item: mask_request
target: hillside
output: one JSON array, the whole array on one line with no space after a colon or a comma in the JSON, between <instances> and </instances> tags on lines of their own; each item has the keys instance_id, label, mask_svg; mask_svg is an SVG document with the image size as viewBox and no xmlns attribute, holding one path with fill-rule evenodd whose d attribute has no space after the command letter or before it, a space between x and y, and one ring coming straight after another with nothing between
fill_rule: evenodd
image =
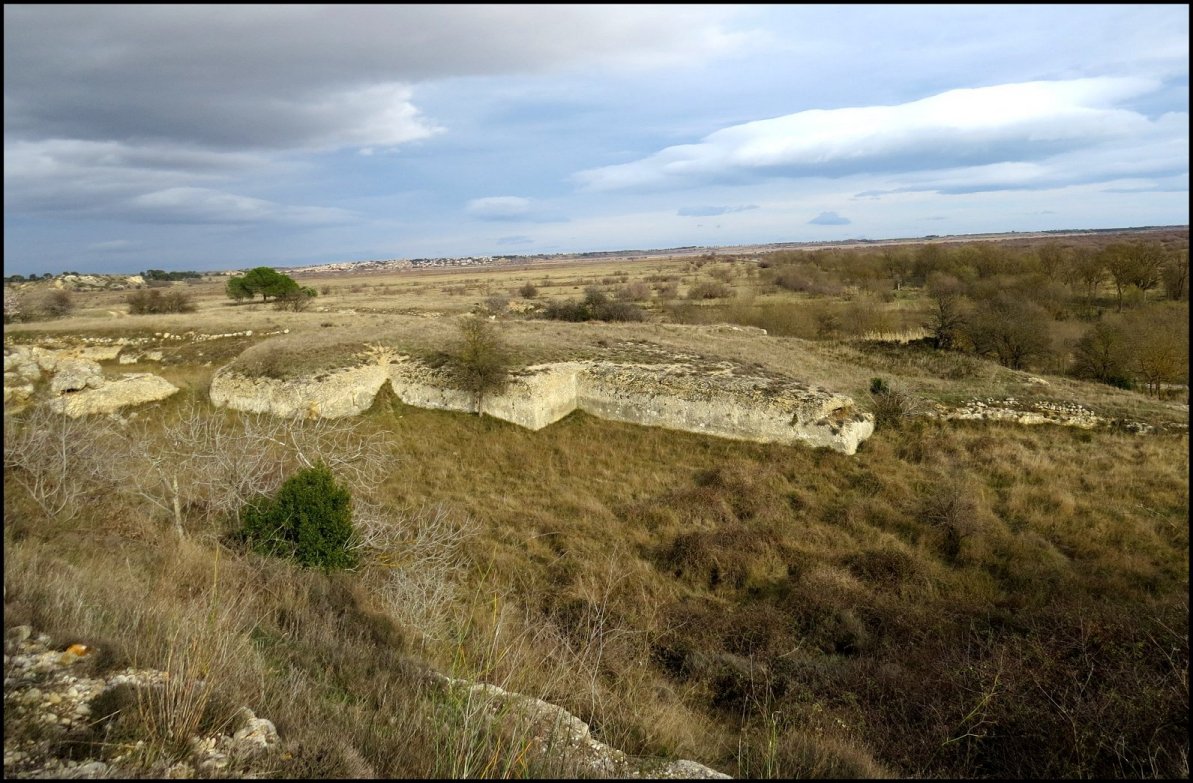
<instances>
[{"instance_id":1,"label":"hillside","mask_svg":"<svg viewBox=\"0 0 1193 783\"><path fill-rule=\"evenodd\" d=\"M69 314L6 324L5 480L6 775L33 774L52 756L76 771L158 775L178 765L205 775L294 777L686 776L716 771L737 777L1187 777L1188 719L1188 348L1154 384L1128 354L1110 383L1073 368L1099 327L1124 346L1170 346L1146 325L1187 319L1187 293L1160 283L1122 296L1106 277L1089 291L1077 276L1045 275L1050 249L1012 242L886 257L877 249L707 259L592 261L565 268L413 270L390 276L304 278L319 294L300 312L229 302L217 280L188 285L194 312L129 315L125 291L78 291ZM558 362L634 368L635 411L673 387L684 400L730 388L741 411L751 393L783 401L798 388L846 398L875 425L852 453L793 442L761 442L609 417L581 407L542 427L412 403L389 370L349 414L300 404L293 418L216 406L224 372L258 385L260 399L280 406L286 389L328 395L337 373L418 363L417 380L447 390L469 312L491 325L515 374ZM289 479L320 463L351 496L353 568L327 571L263 551L242 533ZM1016 291L1041 341L1022 362L983 344L982 318L1005 291ZM177 389L160 401L120 404L111 415L60 415L71 400L119 384L122 373L146 373ZM944 294L956 293L968 319L947 349L925 337ZM545 317L602 301L641 307L643 320L572 322ZM246 710L272 727L263 754L235 748ZM536 731L515 704L575 729L576 743ZM1076 238L1061 261L1097 255L1127 237ZM1166 264L1187 257L1187 231L1164 234ZM63 684L53 729L29 714ZM166 671L171 688L136 684L128 675ZM74 697L56 667L73 644ZM598 744L616 764L588 765ZM125 688L97 702L119 675ZM229 766L202 766L219 751Z\"/></svg>"}]
</instances>

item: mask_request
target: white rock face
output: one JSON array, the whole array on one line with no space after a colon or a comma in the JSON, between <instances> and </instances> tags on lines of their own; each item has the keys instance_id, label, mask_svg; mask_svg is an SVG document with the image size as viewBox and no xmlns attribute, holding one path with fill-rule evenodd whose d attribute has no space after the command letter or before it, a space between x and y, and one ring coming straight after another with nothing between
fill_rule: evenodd
<instances>
[{"instance_id":1,"label":"white rock face","mask_svg":"<svg viewBox=\"0 0 1193 783\"><path fill-rule=\"evenodd\" d=\"M359 414L370 407L377 393L389 377L387 368L379 364L331 371L319 375L293 380L280 380L268 378L247 378L222 367L213 377L209 394L213 404L242 411L268 413L281 417L313 417L336 418Z\"/></svg>"},{"instance_id":2,"label":"white rock face","mask_svg":"<svg viewBox=\"0 0 1193 783\"><path fill-rule=\"evenodd\" d=\"M485 397L482 412L536 431L578 409L611 420L702 433L734 439L827 447L850 454L873 432L873 417L855 410L851 398L798 384L742 374L729 362L710 370L686 364L642 365L595 362L570 362L530 367L518 375L503 393ZM391 367L392 388L401 401L415 406L476 413L476 402L470 394L451 388L442 374L409 360Z\"/></svg>"},{"instance_id":3,"label":"white rock face","mask_svg":"<svg viewBox=\"0 0 1193 783\"><path fill-rule=\"evenodd\" d=\"M151 373L138 373L105 380L97 387L71 393L53 399L48 403L54 412L63 412L74 418L87 415L112 413L124 407L162 400L176 393L179 389L168 381Z\"/></svg>"},{"instance_id":4,"label":"white rock face","mask_svg":"<svg viewBox=\"0 0 1193 783\"><path fill-rule=\"evenodd\" d=\"M716 369L699 369L687 364L659 365L621 365L600 363L589 366L581 378L577 408L603 418L702 433L734 439L828 447L850 455L873 431L873 417L855 410L851 399L846 396L787 382L741 373L728 362Z\"/></svg>"},{"instance_id":5,"label":"white rock face","mask_svg":"<svg viewBox=\"0 0 1193 783\"><path fill-rule=\"evenodd\" d=\"M595 362L568 362L533 366L517 372L503 393L486 395L481 404L481 412L536 431L579 409L607 419L746 440L827 447L850 455L873 431L873 416L857 411L849 397L787 381L745 374L731 362L700 368L688 364L642 365ZM452 386L445 373L408 358L394 358L389 362L293 380L243 377L225 368L215 373L210 392L213 403L238 410L270 413L280 416L346 416L364 411L387 378L398 399L415 407L477 413L477 402L473 394Z\"/></svg>"}]
</instances>

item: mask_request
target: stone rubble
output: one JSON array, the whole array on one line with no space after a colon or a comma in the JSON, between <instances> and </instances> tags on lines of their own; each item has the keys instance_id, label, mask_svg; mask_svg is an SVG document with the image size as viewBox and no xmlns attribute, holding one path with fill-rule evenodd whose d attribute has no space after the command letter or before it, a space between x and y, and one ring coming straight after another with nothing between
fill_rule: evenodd
<instances>
[{"instance_id":1,"label":"stone rubble","mask_svg":"<svg viewBox=\"0 0 1193 783\"><path fill-rule=\"evenodd\" d=\"M6 728L4 739L4 778L86 778L141 777L159 770L147 770L140 761L144 740L124 745L101 745L103 758L72 758L60 752L64 742L92 723L93 701L109 689L123 685L151 688L163 687L168 674L160 670L128 668L94 677L75 673L78 663L94 652L79 643L60 650L53 648L51 638L43 634L36 634L25 624L6 630L4 664L4 701ZM279 737L272 723L242 707L239 726L234 733L191 738L191 755L165 770L165 777L227 776L255 778L254 764L266 754L272 754L279 746Z\"/></svg>"}]
</instances>

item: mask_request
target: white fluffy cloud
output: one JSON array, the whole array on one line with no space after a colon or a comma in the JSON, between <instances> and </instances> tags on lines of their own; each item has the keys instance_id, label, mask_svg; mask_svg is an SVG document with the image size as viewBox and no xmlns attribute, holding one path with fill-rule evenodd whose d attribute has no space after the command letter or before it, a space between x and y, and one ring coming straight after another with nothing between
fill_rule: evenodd
<instances>
[{"instance_id":1,"label":"white fluffy cloud","mask_svg":"<svg viewBox=\"0 0 1193 783\"><path fill-rule=\"evenodd\" d=\"M530 199L514 196L496 196L473 199L467 204L466 211L474 217L486 220L518 220L525 219L531 212L531 203Z\"/></svg>"},{"instance_id":2,"label":"white fluffy cloud","mask_svg":"<svg viewBox=\"0 0 1193 783\"><path fill-rule=\"evenodd\" d=\"M574 176L584 189L598 191L632 188L662 189L703 183L753 179L762 176L844 176L860 172L921 170L1037 159L1101 142L1146 133L1154 123L1142 114L1115 105L1154 90L1158 83L1148 79L1102 77L1061 81L1043 81L954 90L900 105L800 111L794 114L732 126L710 134L699 143L673 146L634 162L581 171Z\"/></svg>"},{"instance_id":3,"label":"white fluffy cloud","mask_svg":"<svg viewBox=\"0 0 1193 783\"><path fill-rule=\"evenodd\" d=\"M466 204L466 212L471 216L480 220L542 223L555 222L565 222L566 218L556 211L532 199L516 196L495 196L473 199Z\"/></svg>"}]
</instances>

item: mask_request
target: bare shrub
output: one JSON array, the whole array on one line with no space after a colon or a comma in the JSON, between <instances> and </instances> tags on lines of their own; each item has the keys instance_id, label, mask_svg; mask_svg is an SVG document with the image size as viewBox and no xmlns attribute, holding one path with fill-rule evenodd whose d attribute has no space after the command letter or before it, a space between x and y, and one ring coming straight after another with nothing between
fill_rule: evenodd
<instances>
[{"instance_id":1,"label":"bare shrub","mask_svg":"<svg viewBox=\"0 0 1193 783\"><path fill-rule=\"evenodd\" d=\"M494 294L489 296L485 299L484 306L485 310L490 314L499 315L505 313L509 307L509 298L500 294Z\"/></svg>"},{"instance_id":2,"label":"bare shrub","mask_svg":"<svg viewBox=\"0 0 1193 783\"><path fill-rule=\"evenodd\" d=\"M125 489L169 515L178 534L183 536L186 517L195 516L207 523L232 518L238 525L240 510L252 499L276 492L287 475L300 468L310 468L321 461L352 488L353 493L371 494L392 466L391 453L381 440L367 437L358 423L345 419L293 420L261 414L226 415L191 400L159 425L144 420L129 426L122 432L123 454L109 462L111 472Z\"/></svg>"},{"instance_id":3,"label":"bare shrub","mask_svg":"<svg viewBox=\"0 0 1193 783\"><path fill-rule=\"evenodd\" d=\"M4 472L22 486L47 516L64 521L72 519L80 512L83 499L102 481L102 465L110 459L107 449L107 428L92 419L72 419L64 413L55 413L45 406L37 406L20 417L5 415L4 438Z\"/></svg>"},{"instance_id":4,"label":"bare shrub","mask_svg":"<svg viewBox=\"0 0 1193 783\"><path fill-rule=\"evenodd\" d=\"M910 419L925 414L927 406L923 400L905 391L891 387L878 377L871 381L870 393L871 409L875 417L875 426L880 427L902 428Z\"/></svg>"},{"instance_id":5,"label":"bare shrub","mask_svg":"<svg viewBox=\"0 0 1193 783\"><path fill-rule=\"evenodd\" d=\"M129 294L127 298L130 314L189 313L196 309L189 295L180 291L172 291L165 294L157 289L135 291Z\"/></svg>"},{"instance_id":6,"label":"bare shrub","mask_svg":"<svg viewBox=\"0 0 1193 783\"><path fill-rule=\"evenodd\" d=\"M277 294L273 309L295 312L301 312L306 310L317 295L317 291L313 288L296 286Z\"/></svg>"},{"instance_id":7,"label":"bare shrub","mask_svg":"<svg viewBox=\"0 0 1193 783\"><path fill-rule=\"evenodd\" d=\"M938 482L922 496L919 512L924 521L941 531L942 537L941 545L943 554L950 563L956 561L960 553L963 540L981 532L985 527L985 521L980 513L978 488L964 479L946 478Z\"/></svg>"},{"instance_id":8,"label":"bare shrub","mask_svg":"<svg viewBox=\"0 0 1193 783\"><path fill-rule=\"evenodd\" d=\"M39 304L39 310L48 318L60 318L70 314L75 308L74 296L66 289L58 289L47 292Z\"/></svg>"},{"instance_id":9,"label":"bare shrub","mask_svg":"<svg viewBox=\"0 0 1193 783\"><path fill-rule=\"evenodd\" d=\"M735 269L730 265L712 268L708 271L709 275L718 281L727 284L736 276Z\"/></svg>"},{"instance_id":10,"label":"bare shrub","mask_svg":"<svg viewBox=\"0 0 1193 783\"><path fill-rule=\"evenodd\" d=\"M622 301L633 302L645 301L650 299L651 295L651 289L644 281L635 281L624 286L617 292L617 298Z\"/></svg>"},{"instance_id":11,"label":"bare shrub","mask_svg":"<svg viewBox=\"0 0 1193 783\"><path fill-rule=\"evenodd\" d=\"M389 516L380 506L357 502L354 523L358 539L357 545L367 566L383 574L376 588L385 607L395 619L432 639L444 638L459 607L459 584L467 565L463 546L478 533L479 527L471 517L442 504L427 506Z\"/></svg>"},{"instance_id":12,"label":"bare shrub","mask_svg":"<svg viewBox=\"0 0 1193 783\"><path fill-rule=\"evenodd\" d=\"M721 282L711 282L707 281L695 284L688 291L687 298L695 300L702 299L711 299L732 297L733 293L732 288Z\"/></svg>"},{"instance_id":13,"label":"bare shrub","mask_svg":"<svg viewBox=\"0 0 1193 783\"><path fill-rule=\"evenodd\" d=\"M660 300L666 300L675 299L678 295L678 282L674 280L663 281L655 284L655 289Z\"/></svg>"}]
</instances>

